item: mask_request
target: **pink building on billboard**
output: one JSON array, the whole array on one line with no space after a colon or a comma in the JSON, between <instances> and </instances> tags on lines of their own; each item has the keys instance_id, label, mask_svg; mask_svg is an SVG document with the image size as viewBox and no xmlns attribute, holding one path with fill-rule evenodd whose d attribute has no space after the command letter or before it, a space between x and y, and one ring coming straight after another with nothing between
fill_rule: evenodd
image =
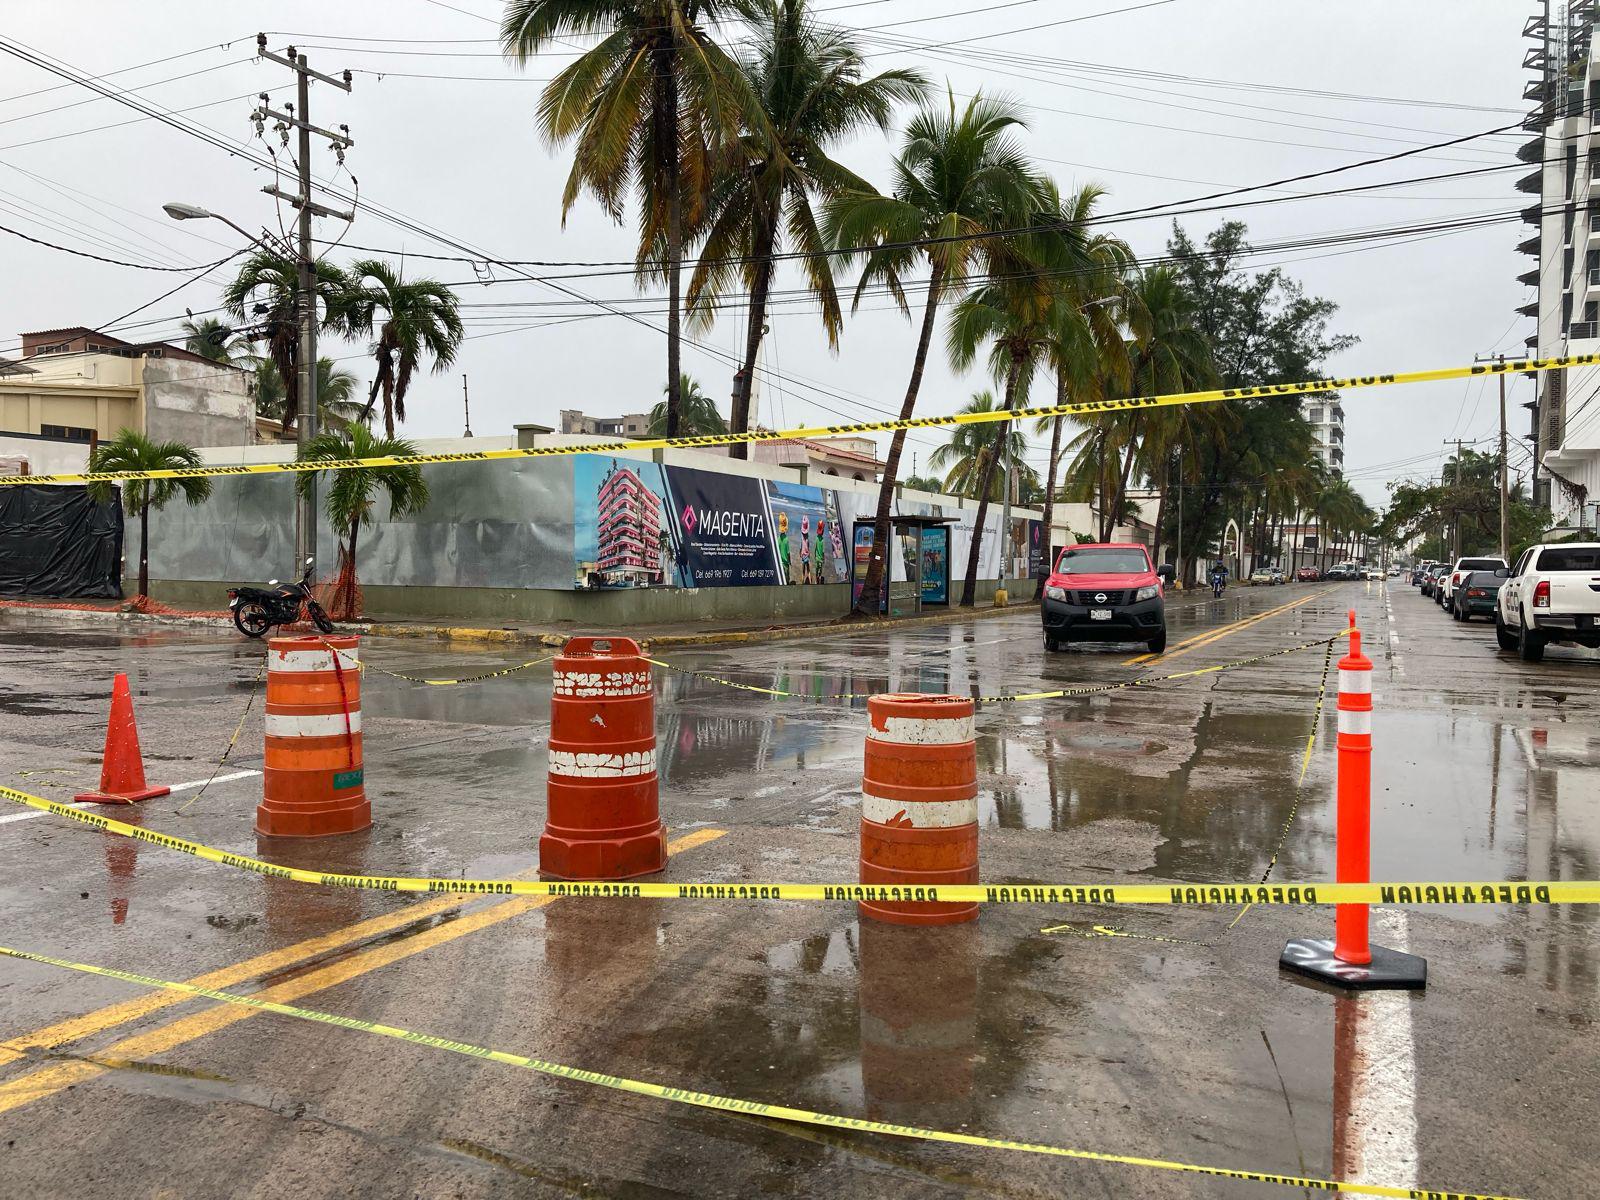
<instances>
[{"instance_id":1,"label":"pink building on billboard","mask_svg":"<svg viewBox=\"0 0 1600 1200\"><path fill-rule=\"evenodd\" d=\"M601 484L597 499L597 568L609 585L650 586L664 584L665 577L662 561L662 513L659 500L633 469L614 465Z\"/></svg>"}]
</instances>

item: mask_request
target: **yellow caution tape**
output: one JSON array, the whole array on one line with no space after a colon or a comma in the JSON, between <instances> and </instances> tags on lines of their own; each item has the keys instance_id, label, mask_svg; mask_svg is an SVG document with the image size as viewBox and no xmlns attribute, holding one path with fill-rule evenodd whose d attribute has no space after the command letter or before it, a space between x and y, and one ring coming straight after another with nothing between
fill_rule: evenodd
<instances>
[{"instance_id":1,"label":"yellow caution tape","mask_svg":"<svg viewBox=\"0 0 1600 1200\"><path fill-rule=\"evenodd\" d=\"M1169 681L1211 674L1255 664L1270 659L1325 645L1330 647L1341 637L1347 636L1349 631L1345 630L1331 638L1319 639L1259 655L1206 667L1159 676L1147 676L1105 684L1032 693L980 696L973 698L977 704L1010 703L1097 695ZM872 693L855 693L847 692L818 694L795 692L743 683L707 673L684 668L662 660L646 658L647 662L674 672L730 688L769 696L816 701L853 700L868 699Z\"/></svg>"},{"instance_id":2,"label":"yellow caution tape","mask_svg":"<svg viewBox=\"0 0 1600 1200\"><path fill-rule=\"evenodd\" d=\"M386 676L410 682L435 686L449 686L474 683L511 675L537 665L551 661L556 655L550 654L515 666L495 671L462 678L444 679L425 678L391 671L368 662L356 664L360 671L373 671Z\"/></svg>"},{"instance_id":3,"label":"yellow caution tape","mask_svg":"<svg viewBox=\"0 0 1600 1200\"><path fill-rule=\"evenodd\" d=\"M872 693L831 693L819 694L794 692L773 688L767 688L739 682L722 677L677 666L662 660L646 657L645 661L673 672L734 689L769 696L817 701L850 700L867 699Z\"/></svg>"},{"instance_id":4,"label":"yellow caution tape","mask_svg":"<svg viewBox=\"0 0 1600 1200\"><path fill-rule=\"evenodd\" d=\"M229 852L0 786L0 798L102 830L257 874L311 885L397 892L746 901L921 902L1016 904L1134 904L1191 906L1249 903L1278 906L1313 906L1346 903L1398 905L1479 904L1531 905L1600 903L1600 881L1517 881L1260 884L1229 883L1117 884L1065 884L1023 883L914 886L850 883L750 883L582 882L377 876L314 871L280 865Z\"/></svg>"},{"instance_id":5,"label":"yellow caution tape","mask_svg":"<svg viewBox=\"0 0 1600 1200\"><path fill-rule=\"evenodd\" d=\"M225 465L156 470L0 477L0 485L73 483L256 474L489 461L663 449L698 448L793 439L889 432L900 430L1069 416L1087 416L1151 408L1449 380L1494 374L1535 372L1600 363L1600 353L1539 359L1525 359L1428 370L1144 396L985 412L963 413L773 431L765 430L668 438L661 437L550 447L339 460Z\"/></svg>"},{"instance_id":6,"label":"yellow caution tape","mask_svg":"<svg viewBox=\"0 0 1600 1200\"><path fill-rule=\"evenodd\" d=\"M152 988L172 991L303 1020L358 1031L654 1099L740 1115L896 1137L1129 1166L1330 1192L1342 1192L1415 1200L1516 1200L1508 1196L1429 1189L1414 1189L1238 1169L984 1137L837 1115L667 1086L563 1065L361 1019L44 955L0 946L0 955Z\"/></svg>"}]
</instances>

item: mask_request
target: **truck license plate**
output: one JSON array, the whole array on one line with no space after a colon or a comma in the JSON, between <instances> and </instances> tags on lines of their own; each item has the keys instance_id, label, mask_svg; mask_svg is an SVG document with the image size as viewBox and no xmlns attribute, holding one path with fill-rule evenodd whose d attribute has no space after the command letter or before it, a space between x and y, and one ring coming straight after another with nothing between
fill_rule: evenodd
<instances>
[{"instance_id":1,"label":"truck license plate","mask_svg":"<svg viewBox=\"0 0 1600 1200\"><path fill-rule=\"evenodd\" d=\"M1096 621L1109 621L1112 617L1112 611L1109 609L1089 609L1089 619Z\"/></svg>"}]
</instances>

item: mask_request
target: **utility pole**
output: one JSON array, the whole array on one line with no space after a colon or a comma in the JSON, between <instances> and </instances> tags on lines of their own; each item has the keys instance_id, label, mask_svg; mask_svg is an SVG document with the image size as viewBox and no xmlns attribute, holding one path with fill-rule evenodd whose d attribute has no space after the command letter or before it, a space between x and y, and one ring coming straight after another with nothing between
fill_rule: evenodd
<instances>
[{"instance_id":1,"label":"utility pole","mask_svg":"<svg viewBox=\"0 0 1600 1200\"><path fill-rule=\"evenodd\" d=\"M290 45L282 56L268 50L266 34L257 33L258 56L288 68L296 73L296 105L280 112L272 109L265 92L254 115L258 125L269 118L276 121L286 146L289 128L297 130L298 193L290 196L274 185L261 190L289 203L298 210L297 456L304 457L318 430L316 262L312 249L311 218L315 215L354 221L354 213L340 212L315 203L312 198L311 134L327 138L342 163L344 151L354 145L344 124L337 133L310 124L309 84L312 77L350 93L352 76L347 69L339 79L310 69L305 56ZM317 539L315 482L296 499L296 573L307 558L315 560Z\"/></svg>"},{"instance_id":2,"label":"utility pole","mask_svg":"<svg viewBox=\"0 0 1600 1200\"><path fill-rule=\"evenodd\" d=\"M1449 509L1450 517L1450 537L1446 552L1448 557L1460 557L1462 553L1461 546L1459 511L1453 506ZM1463 448L1466 443L1463 439L1445 438L1441 444L1456 446L1456 456L1454 460L1454 479L1457 486L1461 484L1461 471ZM1445 471L1451 464L1446 463L1441 469L1441 483L1444 482Z\"/></svg>"},{"instance_id":3,"label":"utility pole","mask_svg":"<svg viewBox=\"0 0 1600 1200\"><path fill-rule=\"evenodd\" d=\"M1001 561L999 571L998 586L1004 589L1013 548L1011 542L1011 498L1012 466L1009 448L1009 421L1002 426L1000 452L1003 457L1004 472L1003 477L1004 495L1002 513L1002 528L1000 532Z\"/></svg>"},{"instance_id":4,"label":"utility pole","mask_svg":"<svg viewBox=\"0 0 1600 1200\"><path fill-rule=\"evenodd\" d=\"M470 426L470 411L468 395L468 385L467 376L464 372L462 376L463 388L463 399L465 428L464 437L470 439L473 435Z\"/></svg>"},{"instance_id":5,"label":"utility pole","mask_svg":"<svg viewBox=\"0 0 1600 1200\"><path fill-rule=\"evenodd\" d=\"M1500 557L1509 563L1508 511L1509 504L1506 384L1505 358L1502 353L1492 356L1498 367L1499 401L1499 536ZM1489 356L1475 356L1474 361L1489 361Z\"/></svg>"}]
</instances>

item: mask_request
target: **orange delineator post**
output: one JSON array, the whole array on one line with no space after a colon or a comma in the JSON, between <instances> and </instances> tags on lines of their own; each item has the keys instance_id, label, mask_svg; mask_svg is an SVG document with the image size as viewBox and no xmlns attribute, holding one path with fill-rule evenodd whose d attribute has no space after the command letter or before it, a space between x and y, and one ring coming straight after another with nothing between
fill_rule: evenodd
<instances>
[{"instance_id":1,"label":"orange delineator post","mask_svg":"<svg viewBox=\"0 0 1600 1200\"><path fill-rule=\"evenodd\" d=\"M147 786L128 677L119 671L115 676L103 757L99 790L75 795L76 803L129 804L169 794L171 788Z\"/></svg>"},{"instance_id":2,"label":"orange delineator post","mask_svg":"<svg viewBox=\"0 0 1600 1200\"><path fill-rule=\"evenodd\" d=\"M1370 879L1372 795L1372 662L1363 654L1354 610L1348 612L1349 653L1338 663L1336 818L1335 876L1339 883L1369 883ZM1334 938L1289 938L1279 959L1280 968L1324 984L1347 989L1425 989L1428 963L1422 957L1370 943L1368 904L1336 904Z\"/></svg>"},{"instance_id":3,"label":"orange delineator post","mask_svg":"<svg viewBox=\"0 0 1600 1200\"><path fill-rule=\"evenodd\" d=\"M371 826L371 805L365 796L360 691L359 637L311 635L268 640L263 801L257 809L256 832L268 836L314 838L354 832Z\"/></svg>"},{"instance_id":4,"label":"orange delineator post","mask_svg":"<svg viewBox=\"0 0 1600 1200\"><path fill-rule=\"evenodd\" d=\"M865 744L860 845L860 883L912 886L936 884L974 884L978 882L977 774L973 723L974 701L968 696L913 694L879 694L868 699L869 727ZM975 903L862 901L859 915L895 925L946 925L976 920L979 906Z\"/></svg>"},{"instance_id":5,"label":"orange delineator post","mask_svg":"<svg viewBox=\"0 0 1600 1200\"><path fill-rule=\"evenodd\" d=\"M1338 663L1337 730L1337 800L1336 879L1339 883L1370 883L1371 832L1372 680L1373 663L1361 652L1360 632L1356 627L1354 610L1349 610L1349 653ZM1348 964L1365 965L1373 961L1369 941L1369 910L1366 904L1337 904L1335 918L1335 957Z\"/></svg>"},{"instance_id":6,"label":"orange delineator post","mask_svg":"<svg viewBox=\"0 0 1600 1200\"><path fill-rule=\"evenodd\" d=\"M553 662L552 711L549 741L546 826L539 840L540 875L562 880L618 880L663 871L667 863L665 830L660 820L653 687L650 667L637 643L628 638L570 638Z\"/></svg>"}]
</instances>

